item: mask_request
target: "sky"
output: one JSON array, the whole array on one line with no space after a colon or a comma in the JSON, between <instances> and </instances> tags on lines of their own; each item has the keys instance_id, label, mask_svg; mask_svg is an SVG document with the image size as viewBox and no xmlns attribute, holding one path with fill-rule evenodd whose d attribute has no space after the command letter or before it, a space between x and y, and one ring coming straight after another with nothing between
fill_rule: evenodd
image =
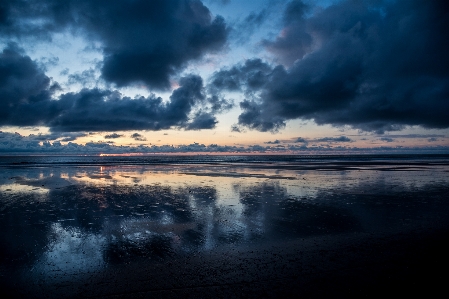
<instances>
[{"instance_id":1,"label":"sky","mask_svg":"<svg viewBox=\"0 0 449 299\"><path fill-rule=\"evenodd\" d=\"M251 1L221 0L0 0L0 152L38 152L171 153L190 152L247 153L428 152L449 153L449 8L447 1L341 0L304 1L256 0Z\"/></svg>"}]
</instances>

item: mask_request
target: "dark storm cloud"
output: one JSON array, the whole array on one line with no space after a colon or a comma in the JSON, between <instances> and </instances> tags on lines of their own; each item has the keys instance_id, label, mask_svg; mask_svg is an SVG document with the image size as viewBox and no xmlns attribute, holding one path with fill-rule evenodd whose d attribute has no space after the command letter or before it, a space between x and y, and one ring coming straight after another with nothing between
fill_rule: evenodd
<instances>
[{"instance_id":1,"label":"dark storm cloud","mask_svg":"<svg viewBox=\"0 0 449 299\"><path fill-rule=\"evenodd\" d=\"M243 111L238 118L238 124L249 128L264 132L270 131L275 133L286 126L284 118L273 115L266 110L262 108L262 106L254 101L245 100L240 103L240 107Z\"/></svg>"},{"instance_id":2,"label":"dark storm cloud","mask_svg":"<svg viewBox=\"0 0 449 299\"><path fill-rule=\"evenodd\" d=\"M227 35L226 25L222 17L212 18L209 10L199 1L176 1L172 0L146 1L136 1L98 7L95 16L101 11L107 10L105 17L101 17L90 24L93 29L101 27L97 32L104 44L105 61L102 70L103 77L108 81L116 83L120 87L131 83L142 82L156 88L169 88L169 76L175 74L184 67L187 62L199 58L204 54L210 51L217 51L224 45Z\"/></svg>"},{"instance_id":3,"label":"dark storm cloud","mask_svg":"<svg viewBox=\"0 0 449 299\"><path fill-rule=\"evenodd\" d=\"M106 135L103 137L106 139L116 139L122 137L123 135L115 133L110 134Z\"/></svg>"},{"instance_id":4,"label":"dark storm cloud","mask_svg":"<svg viewBox=\"0 0 449 299\"><path fill-rule=\"evenodd\" d=\"M0 125L15 125L22 126L43 124L50 119L56 116L58 112L56 103L51 100L52 93L60 87L55 84L51 84L51 80L45 74L29 57L23 54L23 51L14 44L9 44L0 54Z\"/></svg>"},{"instance_id":5,"label":"dark storm cloud","mask_svg":"<svg viewBox=\"0 0 449 299\"><path fill-rule=\"evenodd\" d=\"M364 130L382 133L389 130L397 130L409 125L418 125L428 128L449 128L449 92L449 40L446 30L449 26L449 9L446 1L341 1L324 9L313 9L298 1L292 1L285 10L283 30L276 39L262 42L281 64L271 65L253 59L214 74L210 83L211 88L232 91L241 91L248 97L240 105L243 111L239 118L238 125L262 131L276 131L285 126L285 121L292 119L312 119L318 124L347 125ZM247 64L258 62L259 68L254 85L255 68L248 68Z\"/></svg>"},{"instance_id":6,"label":"dark storm cloud","mask_svg":"<svg viewBox=\"0 0 449 299\"><path fill-rule=\"evenodd\" d=\"M195 116L191 122L187 125L186 129L189 130L214 129L216 125L218 122L215 117L215 116L209 113L204 112L200 111Z\"/></svg>"},{"instance_id":7,"label":"dark storm cloud","mask_svg":"<svg viewBox=\"0 0 449 299\"><path fill-rule=\"evenodd\" d=\"M99 131L132 130L144 129L149 130L158 130L176 127L187 128L190 114L194 106L205 101L202 80L199 76L190 75L180 79L180 87L172 92L169 102L164 103L161 98L153 95L135 98L123 97L121 93L98 89L84 89L76 93L68 93L61 96L58 102L60 109L59 115L50 121L49 125L53 131Z\"/></svg>"},{"instance_id":8,"label":"dark storm cloud","mask_svg":"<svg viewBox=\"0 0 449 299\"><path fill-rule=\"evenodd\" d=\"M141 0L130 1L114 0L72 0L20 1L2 1L0 8L0 36L17 37L51 36L51 33L68 29L75 34L81 34L93 41L100 41L104 59L101 71L104 79L120 86L144 83L153 88L166 89L170 87L169 78L184 68L188 62L201 58L204 54L220 50L226 42L228 29L221 15L213 18L208 8L199 0L155 0L151 1Z\"/></svg>"},{"instance_id":9,"label":"dark storm cloud","mask_svg":"<svg viewBox=\"0 0 449 299\"><path fill-rule=\"evenodd\" d=\"M142 135L136 132L137 133L132 134L131 137L132 138L137 141L146 141L147 139Z\"/></svg>"},{"instance_id":10,"label":"dark storm cloud","mask_svg":"<svg viewBox=\"0 0 449 299\"><path fill-rule=\"evenodd\" d=\"M236 65L229 69L223 69L213 74L210 80L208 87L211 93L218 92L223 90L230 91L243 91L251 93L252 91L260 89L267 83L272 70L271 66L259 59L250 59L245 61L243 65Z\"/></svg>"},{"instance_id":11,"label":"dark storm cloud","mask_svg":"<svg viewBox=\"0 0 449 299\"><path fill-rule=\"evenodd\" d=\"M131 130L144 129L153 130L168 129L174 127L193 129L205 129L215 127L216 120L210 112L197 113L191 123L190 116L198 106L204 107L209 104L204 93L204 88L202 78L193 74L180 78L179 83L180 87L173 92L168 102L163 102L161 98L154 96L130 98L122 96L119 92L99 89L82 89L81 91L63 94L56 99L52 98L54 91L59 89L59 85L50 83L51 81L38 66L36 62L32 60L12 43L0 53L0 125L43 125L48 126L54 132L105 131Z\"/></svg>"},{"instance_id":12,"label":"dark storm cloud","mask_svg":"<svg viewBox=\"0 0 449 299\"><path fill-rule=\"evenodd\" d=\"M274 52L280 61L285 64L289 65L293 64L296 60L300 59L311 50L313 39L310 34L310 33L304 30L307 25L305 15L309 8L307 5L300 1L293 1L288 3L285 9L283 19L285 27L275 41L264 40L263 43L268 50Z\"/></svg>"},{"instance_id":13,"label":"dark storm cloud","mask_svg":"<svg viewBox=\"0 0 449 299\"><path fill-rule=\"evenodd\" d=\"M51 141L58 140L63 142L67 142L76 140L77 138L82 137L89 136L85 133L77 132L52 132L48 134L46 134L30 135L29 138L32 139L40 141Z\"/></svg>"},{"instance_id":14,"label":"dark storm cloud","mask_svg":"<svg viewBox=\"0 0 449 299\"><path fill-rule=\"evenodd\" d=\"M231 132L243 133L241 132L243 132L242 128L237 125L235 125L235 124L231 126Z\"/></svg>"},{"instance_id":15,"label":"dark storm cloud","mask_svg":"<svg viewBox=\"0 0 449 299\"><path fill-rule=\"evenodd\" d=\"M229 110L234 107L234 105L233 101L217 95L214 95L210 97L209 96L208 101L211 105L210 110L215 113L225 112Z\"/></svg>"},{"instance_id":16,"label":"dark storm cloud","mask_svg":"<svg viewBox=\"0 0 449 299\"><path fill-rule=\"evenodd\" d=\"M60 141L65 142L73 141L80 137L84 137L88 135L87 134L76 132L68 132L63 135L69 134L68 136L64 137L62 137Z\"/></svg>"},{"instance_id":17,"label":"dark storm cloud","mask_svg":"<svg viewBox=\"0 0 449 299\"><path fill-rule=\"evenodd\" d=\"M272 70L271 66L259 59L249 59L243 64L234 66L229 69L223 69L213 74L210 80L208 87L209 92L218 94L222 91L242 91L250 98L254 98L254 93L262 89L268 82ZM240 107L243 111L238 120L238 126L234 126L232 130L238 132L242 130L241 126L243 126L261 131L271 131L275 132L285 127L285 119L281 118L275 119L271 114L266 116L267 112L262 108L260 103L253 100L245 100L240 103Z\"/></svg>"}]
</instances>

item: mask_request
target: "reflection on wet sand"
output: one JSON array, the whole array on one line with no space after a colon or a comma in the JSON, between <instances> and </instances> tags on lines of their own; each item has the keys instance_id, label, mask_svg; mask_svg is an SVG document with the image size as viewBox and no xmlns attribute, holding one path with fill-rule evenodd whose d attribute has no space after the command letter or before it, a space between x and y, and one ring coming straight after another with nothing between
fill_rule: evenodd
<instances>
[{"instance_id":1,"label":"reflection on wet sand","mask_svg":"<svg viewBox=\"0 0 449 299\"><path fill-rule=\"evenodd\" d=\"M0 272L3 278L37 284L48 284L73 281L79 276L112 266L142 261L166 261L181 256L238 247L283 242L319 236L358 232L393 232L419 228L444 215L448 207L443 195L449 191L449 178L445 167L422 171L361 171L355 170L330 171L248 168L221 169L217 167L181 166L122 166L94 167L77 167L4 168L0 180L0 226L4 229L0 239Z\"/></svg>"}]
</instances>

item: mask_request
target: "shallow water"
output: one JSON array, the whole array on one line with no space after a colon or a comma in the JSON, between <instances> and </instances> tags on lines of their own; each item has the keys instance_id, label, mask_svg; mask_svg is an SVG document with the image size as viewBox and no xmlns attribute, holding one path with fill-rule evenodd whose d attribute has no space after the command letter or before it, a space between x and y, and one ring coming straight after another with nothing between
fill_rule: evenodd
<instances>
[{"instance_id":1,"label":"shallow water","mask_svg":"<svg viewBox=\"0 0 449 299\"><path fill-rule=\"evenodd\" d=\"M449 207L449 164L445 157L389 158L314 159L294 158L282 159L246 158L232 161L221 158L203 161L198 158L171 158L163 163L147 159L143 164L121 157L118 164L116 158L108 160L81 158L10 157L1 159L0 192L0 226L3 230L0 236L0 274L4 279L14 277L14 280L37 283L69 282L79 276L113 266L142 261L168 261L180 256L227 250L231 248L269 244L285 241L356 232L375 233L393 233L423 229L445 224Z\"/></svg>"}]
</instances>

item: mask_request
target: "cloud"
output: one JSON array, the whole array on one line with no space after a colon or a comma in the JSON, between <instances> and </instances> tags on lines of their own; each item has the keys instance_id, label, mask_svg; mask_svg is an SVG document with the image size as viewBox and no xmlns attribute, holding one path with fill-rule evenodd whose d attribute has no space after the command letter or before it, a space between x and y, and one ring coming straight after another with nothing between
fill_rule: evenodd
<instances>
[{"instance_id":1,"label":"cloud","mask_svg":"<svg viewBox=\"0 0 449 299\"><path fill-rule=\"evenodd\" d=\"M66 142L73 141L80 137L84 137L88 135L87 134L76 132L69 132L71 133L66 133L63 135L68 134L70 134L66 137L64 137L59 141Z\"/></svg>"},{"instance_id":2,"label":"cloud","mask_svg":"<svg viewBox=\"0 0 449 299\"><path fill-rule=\"evenodd\" d=\"M23 136L17 133L0 132L0 152L20 152L63 153L91 154L106 153L187 153L192 152L215 153L231 152L236 153L251 153L255 152L264 153L283 153L287 152L308 153L334 153L341 149L344 153L353 152L394 153L443 153L447 154L449 151L449 146L430 146L403 148L401 147L381 147L366 149L367 148L326 147L316 146L308 147L304 145L299 146L295 145L289 145L286 147L282 145L271 146L251 145L245 147L241 146L222 146L215 144L208 145L196 143L175 146L171 145L151 146L144 145L134 146L117 146L112 143L104 142L89 142L84 145L71 142L64 144L58 141L40 141L36 140L36 135Z\"/></svg>"},{"instance_id":3,"label":"cloud","mask_svg":"<svg viewBox=\"0 0 449 299\"><path fill-rule=\"evenodd\" d=\"M180 87L173 91L168 102L164 103L161 98L153 95L146 97L138 97L134 98L126 97L115 91L96 89L83 89L79 92L61 95L58 104L60 111L58 115L48 123L52 131L101 131L134 130L142 129L149 130L155 130L168 129L174 127L189 128L190 114L194 106L204 101L203 86L201 77L194 75L189 75L180 79Z\"/></svg>"},{"instance_id":4,"label":"cloud","mask_svg":"<svg viewBox=\"0 0 449 299\"><path fill-rule=\"evenodd\" d=\"M80 137L84 137L89 135L88 134L80 132L52 132L48 134L29 135L29 139L34 139L40 141L51 141L58 140L64 142L73 141Z\"/></svg>"},{"instance_id":5,"label":"cloud","mask_svg":"<svg viewBox=\"0 0 449 299\"><path fill-rule=\"evenodd\" d=\"M280 141L276 139L275 141L270 141L264 143L268 144L280 144L281 142Z\"/></svg>"},{"instance_id":6,"label":"cloud","mask_svg":"<svg viewBox=\"0 0 449 299\"><path fill-rule=\"evenodd\" d=\"M223 69L216 72L210 78L208 86L208 90L213 94L223 91L242 91L250 93L263 87L267 82L272 71L272 67L260 59L248 59L242 64L236 65L228 69Z\"/></svg>"},{"instance_id":7,"label":"cloud","mask_svg":"<svg viewBox=\"0 0 449 299\"><path fill-rule=\"evenodd\" d=\"M307 144L308 142L307 140L301 137L299 137L293 142L298 143L302 143Z\"/></svg>"},{"instance_id":8,"label":"cloud","mask_svg":"<svg viewBox=\"0 0 449 299\"><path fill-rule=\"evenodd\" d=\"M213 17L208 8L200 0L155 0L151 1L141 0L130 1L114 0L109 1L73 0L62 1L57 0L3 1L0 10L0 35L15 38L50 38L52 33L69 30L74 34L82 35L90 40L99 42L104 56L101 69L102 76L107 82L115 83L118 87L144 83L153 88L166 89L170 87L169 78L177 74L190 62L201 58L204 54L219 51L226 43L229 30L221 16Z\"/></svg>"},{"instance_id":9,"label":"cloud","mask_svg":"<svg viewBox=\"0 0 449 299\"><path fill-rule=\"evenodd\" d=\"M212 96L208 98L208 102L209 102L211 106L210 109L212 112L217 113L225 112L233 108L234 106L233 100L229 100L224 98L225 97L220 97L216 95L212 95Z\"/></svg>"},{"instance_id":10,"label":"cloud","mask_svg":"<svg viewBox=\"0 0 449 299\"><path fill-rule=\"evenodd\" d=\"M3 145L8 144L20 144L20 148L27 148L31 150L36 147L37 148L41 143L44 145L49 146L51 140L55 145L60 144L60 142L68 142L73 141L80 137L88 136L88 134L76 132L52 132L48 134L31 134L27 136L23 136L17 132L15 133L4 132L0 131L0 141Z\"/></svg>"},{"instance_id":11,"label":"cloud","mask_svg":"<svg viewBox=\"0 0 449 299\"><path fill-rule=\"evenodd\" d=\"M256 13L257 12L252 12L244 19L244 23L246 26L244 29L248 30L248 26L251 27L256 26L260 26L265 20L268 14L268 12L266 9L262 9L262 10Z\"/></svg>"},{"instance_id":12,"label":"cloud","mask_svg":"<svg viewBox=\"0 0 449 299\"><path fill-rule=\"evenodd\" d=\"M267 111L263 109L259 104L254 101L245 100L240 103L240 107L243 111L238 118L238 124L249 128L264 132L270 131L271 132L276 132L282 129L286 126L285 121L282 117L278 117L271 115L267 119Z\"/></svg>"},{"instance_id":13,"label":"cloud","mask_svg":"<svg viewBox=\"0 0 449 299\"><path fill-rule=\"evenodd\" d=\"M262 42L280 64L269 64L255 58L216 72L209 83L210 87L222 91L241 91L247 98L239 104L243 111L239 118L238 125L261 131L276 131L283 128L288 119L309 119L318 124L330 124L336 126L348 125L363 130L381 133L392 130L397 130L409 125L417 125L427 128L448 128L449 94L449 58L447 51L449 44L444 28L449 28L448 7L445 1L340 1L323 9L309 8L300 1L294 1L287 6L284 17L284 28L277 38Z\"/></svg>"},{"instance_id":14,"label":"cloud","mask_svg":"<svg viewBox=\"0 0 449 299\"><path fill-rule=\"evenodd\" d=\"M132 138L137 141L147 141L147 139L142 135L136 132L137 133L132 134L131 137Z\"/></svg>"},{"instance_id":15,"label":"cloud","mask_svg":"<svg viewBox=\"0 0 449 299\"><path fill-rule=\"evenodd\" d=\"M59 64L59 58L54 56L50 56L52 57L43 57L39 59L39 67L44 70L48 70L46 69L50 66L55 66Z\"/></svg>"},{"instance_id":16,"label":"cloud","mask_svg":"<svg viewBox=\"0 0 449 299\"><path fill-rule=\"evenodd\" d=\"M123 135L115 133L110 134L106 135L103 137L106 139L116 139L122 137Z\"/></svg>"},{"instance_id":17,"label":"cloud","mask_svg":"<svg viewBox=\"0 0 449 299\"><path fill-rule=\"evenodd\" d=\"M269 15L269 9L265 8L257 12L252 12L249 14L242 20L238 22L233 26L233 30L231 32L231 39L239 45L249 42L251 35L265 22Z\"/></svg>"},{"instance_id":18,"label":"cloud","mask_svg":"<svg viewBox=\"0 0 449 299\"><path fill-rule=\"evenodd\" d=\"M409 138L413 139L418 138L427 138L438 137L445 138L446 136L442 134L388 134L387 137L396 138Z\"/></svg>"},{"instance_id":19,"label":"cloud","mask_svg":"<svg viewBox=\"0 0 449 299\"><path fill-rule=\"evenodd\" d=\"M312 50L313 38L310 33L303 29L308 26L306 17L305 17L310 7L305 4L301 1L291 1L286 6L283 17L284 27L280 35L273 41L267 40L263 40L262 43L270 52L274 53L281 62L287 65L292 65L295 61L304 57L304 55Z\"/></svg>"},{"instance_id":20,"label":"cloud","mask_svg":"<svg viewBox=\"0 0 449 299\"><path fill-rule=\"evenodd\" d=\"M382 141L389 142L394 142L394 139L392 138L387 137L383 137L379 139Z\"/></svg>"},{"instance_id":21,"label":"cloud","mask_svg":"<svg viewBox=\"0 0 449 299\"><path fill-rule=\"evenodd\" d=\"M34 136L30 137L26 137L22 136L18 133L12 133L4 132L0 131L0 151L7 152L12 151L10 152L19 151L28 151L32 152L35 151L39 151L43 148L40 145L40 141L35 139Z\"/></svg>"},{"instance_id":22,"label":"cloud","mask_svg":"<svg viewBox=\"0 0 449 299\"><path fill-rule=\"evenodd\" d=\"M218 122L215 117L212 114L199 111L195 116L191 122L187 125L186 129L189 130L214 129L216 125Z\"/></svg>"},{"instance_id":23,"label":"cloud","mask_svg":"<svg viewBox=\"0 0 449 299\"><path fill-rule=\"evenodd\" d=\"M59 89L59 85L51 83L51 79L38 67L37 63L33 61L27 56L23 54L23 50L19 48L16 44L10 43L0 54L0 125L5 125L30 126L43 124L58 114L55 102L50 100L54 91Z\"/></svg>"},{"instance_id":24,"label":"cloud","mask_svg":"<svg viewBox=\"0 0 449 299\"><path fill-rule=\"evenodd\" d=\"M313 141L320 142L349 142L353 141L349 138L345 136L341 136L339 137L327 137L316 139Z\"/></svg>"},{"instance_id":25,"label":"cloud","mask_svg":"<svg viewBox=\"0 0 449 299\"><path fill-rule=\"evenodd\" d=\"M244 131L237 125L235 124L231 126L231 132L234 132L241 133Z\"/></svg>"},{"instance_id":26,"label":"cloud","mask_svg":"<svg viewBox=\"0 0 449 299\"><path fill-rule=\"evenodd\" d=\"M9 125L28 126L41 125L48 126L52 132L109 131L132 130L157 130L173 128L198 129L209 129L214 127L217 122L213 114L218 110L222 111L228 102L219 100L211 104L206 97L202 78L196 75L187 75L179 79L180 87L172 92L169 101L165 102L159 97L152 95L145 97L140 96L133 98L124 96L117 91L105 90L97 88L90 89L86 88L79 91L62 94L56 98L53 97L54 91L60 90L60 86L52 82L38 66L37 63L24 54L16 45L10 44L0 55L0 125ZM209 108L215 104L216 108Z\"/></svg>"},{"instance_id":27,"label":"cloud","mask_svg":"<svg viewBox=\"0 0 449 299\"><path fill-rule=\"evenodd\" d=\"M226 5L230 3L232 1L230 0L205 0L208 2L214 3L218 3L222 5Z\"/></svg>"},{"instance_id":28,"label":"cloud","mask_svg":"<svg viewBox=\"0 0 449 299\"><path fill-rule=\"evenodd\" d=\"M116 83L119 87L138 82L142 82L156 88L169 88L169 77L183 69L187 62L201 57L206 53L220 50L226 41L227 35L227 29L223 18L219 16L213 19L209 10L199 1L176 1L172 0L146 1L142 0L132 2L114 1L113 5L103 5L95 10L107 10L104 18L98 18L91 24L93 28L100 27L96 32L104 44L104 51L105 57L102 74L107 81Z\"/></svg>"},{"instance_id":29,"label":"cloud","mask_svg":"<svg viewBox=\"0 0 449 299\"><path fill-rule=\"evenodd\" d=\"M97 80L95 72L95 70L91 68L89 70L85 70L81 72L72 74L71 73L68 77L68 83L71 84L75 84L77 83L82 85L83 86L87 86L92 84L96 82Z\"/></svg>"}]
</instances>

